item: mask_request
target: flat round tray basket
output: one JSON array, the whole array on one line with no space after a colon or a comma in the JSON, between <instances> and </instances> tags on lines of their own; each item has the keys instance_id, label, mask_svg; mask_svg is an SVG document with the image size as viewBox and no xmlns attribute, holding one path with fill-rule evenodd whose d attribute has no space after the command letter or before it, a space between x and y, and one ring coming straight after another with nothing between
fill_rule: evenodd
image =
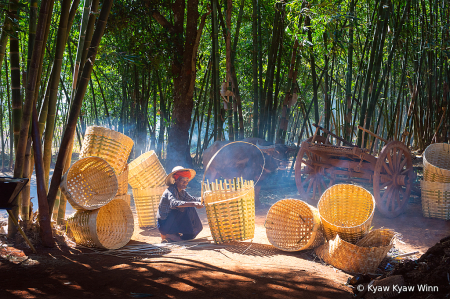
<instances>
[{"instance_id":1,"label":"flat round tray basket","mask_svg":"<svg viewBox=\"0 0 450 299\"><path fill-rule=\"evenodd\" d=\"M99 209L91 211L78 211L73 215L68 218L67 223L72 233L76 243L81 245L106 249L117 249L126 245L131 239L134 229L134 222L132 212L129 205L124 201L120 199L115 199Z\"/></svg>"},{"instance_id":2,"label":"flat round tray basket","mask_svg":"<svg viewBox=\"0 0 450 299\"><path fill-rule=\"evenodd\" d=\"M63 177L60 186L62 191L71 205L76 209L92 210L97 209L108 203L114 198L117 193L118 187L118 182L113 168L104 159L97 157L87 157L76 161L69 169Z\"/></svg>"},{"instance_id":3,"label":"flat round tray basket","mask_svg":"<svg viewBox=\"0 0 450 299\"><path fill-rule=\"evenodd\" d=\"M98 126L89 126L86 130L80 153L80 158L91 156L94 156L102 158L108 162L115 170L116 174L120 174L124 169L133 145L132 139L127 136L116 131L110 130L110 129Z\"/></svg>"},{"instance_id":4,"label":"flat round tray basket","mask_svg":"<svg viewBox=\"0 0 450 299\"><path fill-rule=\"evenodd\" d=\"M421 188L421 196L423 216L429 218L434 218L446 220L450 220L450 183L442 183L436 182L422 181L420 182Z\"/></svg>"},{"instance_id":5,"label":"flat round tray basket","mask_svg":"<svg viewBox=\"0 0 450 299\"><path fill-rule=\"evenodd\" d=\"M155 187L157 188L137 189L132 189L135 204L138 218L139 227L157 227L157 221L156 217L161 197L167 187Z\"/></svg>"},{"instance_id":6,"label":"flat round tray basket","mask_svg":"<svg viewBox=\"0 0 450 299\"><path fill-rule=\"evenodd\" d=\"M318 208L324 229L325 235L328 240L333 239L338 233L341 239L354 244L360 239L367 234L371 225L375 208L375 200L371 193L359 186L348 184L336 184L327 189L321 197L318 203Z\"/></svg>"},{"instance_id":7,"label":"flat round tray basket","mask_svg":"<svg viewBox=\"0 0 450 299\"><path fill-rule=\"evenodd\" d=\"M362 239L355 244L348 243L338 235L333 239L328 241L315 249L315 253L325 262L341 270L352 273L374 273L381 262L393 245L395 234L393 231L385 229L378 229L370 232Z\"/></svg>"},{"instance_id":8,"label":"flat round tray basket","mask_svg":"<svg viewBox=\"0 0 450 299\"><path fill-rule=\"evenodd\" d=\"M314 248L324 243L324 238L323 230L319 214L317 209L300 200L294 199L284 199L273 204L267 214L265 222L266 234L270 243L275 247L284 251L296 251Z\"/></svg>"},{"instance_id":9,"label":"flat round tray basket","mask_svg":"<svg viewBox=\"0 0 450 299\"><path fill-rule=\"evenodd\" d=\"M141 155L130 163L129 164L129 176L128 178L130 186L135 189L141 189L157 187L165 185L165 179L167 175L156 154L153 150Z\"/></svg>"},{"instance_id":10,"label":"flat round tray basket","mask_svg":"<svg viewBox=\"0 0 450 299\"><path fill-rule=\"evenodd\" d=\"M234 241L241 241L250 239L254 237L255 223L254 186L253 181L245 181L241 178L234 180L227 180L209 184L205 184L204 201L207 216L212 236L215 242L219 244Z\"/></svg>"},{"instance_id":11,"label":"flat round tray basket","mask_svg":"<svg viewBox=\"0 0 450 299\"><path fill-rule=\"evenodd\" d=\"M444 143L436 143L428 146L423 154L424 176L425 181L446 183L450 183L450 144Z\"/></svg>"},{"instance_id":12,"label":"flat round tray basket","mask_svg":"<svg viewBox=\"0 0 450 299\"><path fill-rule=\"evenodd\" d=\"M123 195L127 194L128 190L128 165L126 165L124 170L117 176L118 184L118 188L117 195Z\"/></svg>"}]
</instances>

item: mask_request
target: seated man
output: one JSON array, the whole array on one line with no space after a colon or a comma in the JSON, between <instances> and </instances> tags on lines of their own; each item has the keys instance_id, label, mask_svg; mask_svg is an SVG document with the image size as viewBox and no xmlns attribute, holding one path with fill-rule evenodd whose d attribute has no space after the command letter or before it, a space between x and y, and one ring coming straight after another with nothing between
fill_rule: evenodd
<instances>
[{"instance_id":1,"label":"seated man","mask_svg":"<svg viewBox=\"0 0 450 299\"><path fill-rule=\"evenodd\" d=\"M163 242L175 242L183 240L189 240L195 238L202 229L202 224L194 208L202 208L203 206L199 198L192 196L185 191L189 181L193 179L196 173L193 169L186 169L180 166L176 166L166 178L165 183L169 186L164 192L161 198L157 215L157 226Z\"/></svg>"}]
</instances>

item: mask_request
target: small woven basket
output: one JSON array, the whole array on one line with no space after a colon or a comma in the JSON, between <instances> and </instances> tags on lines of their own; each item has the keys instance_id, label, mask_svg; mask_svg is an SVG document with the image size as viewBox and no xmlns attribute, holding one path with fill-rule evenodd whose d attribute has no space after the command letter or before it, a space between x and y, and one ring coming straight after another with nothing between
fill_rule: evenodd
<instances>
[{"instance_id":1,"label":"small woven basket","mask_svg":"<svg viewBox=\"0 0 450 299\"><path fill-rule=\"evenodd\" d=\"M386 229L378 229L370 232L362 239L355 244L348 243L338 235L333 239L328 241L324 244L315 249L316 254L327 263L341 270L352 273L374 273L381 262L393 245L395 234L393 231Z\"/></svg>"},{"instance_id":2,"label":"small woven basket","mask_svg":"<svg viewBox=\"0 0 450 299\"><path fill-rule=\"evenodd\" d=\"M104 159L97 157L87 157L76 161L69 169L63 177L60 186L62 191L73 208L80 210L92 210L97 209L110 202L116 194L118 189L118 182L113 168Z\"/></svg>"},{"instance_id":3,"label":"small woven basket","mask_svg":"<svg viewBox=\"0 0 450 299\"><path fill-rule=\"evenodd\" d=\"M434 218L448 220L450 219L450 183L442 183L436 182L422 181L420 182L421 188L421 196L423 216L429 218Z\"/></svg>"},{"instance_id":4,"label":"small woven basket","mask_svg":"<svg viewBox=\"0 0 450 299\"><path fill-rule=\"evenodd\" d=\"M365 189L359 186L348 184L336 184L327 189L321 197L318 203L318 208L324 229L325 235L328 240L332 239L338 234L344 240L354 244L368 232L373 218L375 207L375 201L373 196Z\"/></svg>"},{"instance_id":5,"label":"small woven basket","mask_svg":"<svg viewBox=\"0 0 450 299\"><path fill-rule=\"evenodd\" d=\"M424 175L423 177L425 181L434 182L446 183L450 183L450 144L442 143L436 143L428 146L423 154Z\"/></svg>"},{"instance_id":6,"label":"small woven basket","mask_svg":"<svg viewBox=\"0 0 450 299\"><path fill-rule=\"evenodd\" d=\"M167 187L155 187L157 188L136 189L132 189L135 204L138 218L139 227L157 227L157 221L156 217L161 197Z\"/></svg>"},{"instance_id":7,"label":"small woven basket","mask_svg":"<svg viewBox=\"0 0 450 299\"><path fill-rule=\"evenodd\" d=\"M167 175L156 154L153 150L141 155L130 163L129 164L129 175L128 179L130 184L132 188L137 189L143 189L164 186L165 184L165 179Z\"/></svg>"},{"instance_id":8,"label":"small woven basket","mask_svg":"<svg viewBox=\"0 0 450 299\"><path fill-rule=\"evenodd\" d=\"M241 241L250 239L254 237L255 223L254 186L253 181L245 181L241 178L238 179L222 181L210 184L207 182L204 186L204 202L209 225L213 239L217 244L233 241Z\"/></svg>"},{"instance_id":9,"label":"small woven basket","mask_svg":"<svg viewBox=\"0 0 450 299\"><path fill-rule=\"evenodd\" d=\"M126 165L124 170L117 176L118 183L118 187L117 196L127 194L128 190L128 165Z\"/></svg>"},{"instance_id":10,"label":"small woven basket","mask_svg":"<svg viewBox=\"0 0 450 299\"><path fill-rule=\"evenodd\" d=\"M78 211L73 215L68 218L67 222L68 226L72 233L76 243L82 245L90 247L96 247L106 249L117 249L122 247L130 241L134 230L134 222L132 212L129 205L124 201L120 199L115 199L99 209L91 211Z\"/></svg>"},{"instance_id":11,"label":"small woven basket","mask_svg":"<svg viewBox=\"0 0 450 299\"><path fill-rule=\"evenodd\" d=\"M285 199L277 202L271 207L267 214L265 224L266 234L270 243L275 247L284 251L296 251L314 248L324 243L324 235L319 213L317 209L300 200L294 199Z\"/></svg>"},{"instance_id":12,"label":"small woven basket","mask_svg":"<svg viewBox=\"0 0 450 299\"><path fill-rule=\"evenodd\" d=\"M129 206L131 203L131 196L127 194L125 195L119 195L114 198L115 199L119 199L125 201Z\"/></svg>"},{"instance_id":13,"label":"small woven basket","mask_svg":"<svg viewBox=\"0 0 450 299\"><path fill-rule=\"evenodd\" d=\"M132 139L125 135L113 130L98 126L92 126L87 128L80 153L80 158L94 156L102 158L108 162L114 169L117 174L121 173L125 167L126 164L133 145Z\"/></svg>"}]
</instances>

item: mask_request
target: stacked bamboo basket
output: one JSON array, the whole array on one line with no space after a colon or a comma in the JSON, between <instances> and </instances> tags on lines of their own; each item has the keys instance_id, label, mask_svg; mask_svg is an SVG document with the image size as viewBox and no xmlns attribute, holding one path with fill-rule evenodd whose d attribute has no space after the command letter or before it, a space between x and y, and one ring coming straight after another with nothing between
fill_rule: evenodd
<instances>
[{"instance_id":1,"label":"stacked bamboo basket","mask_svg":"<svg viewBox=\"0 0 450 299\"><path fill-rule=\"evenodd\" d=\"M348 184L336 184L326 190L321 197L316 208L300 200L294 199L286 199L276 202L267 213L265 224L266 232L269 242L275 247L284 251L296 251L316 248L315 252L321 259L337 268L354 273L369 273L374 272L393 245L394 239L394 232L384 229L370 230L375 208L375 201L371 193L359 186Z\"/></svg>"},{"instance_id":2,"label":"stacked bamboo basket","mask_svg":"<svg viewBox=\"0 0 450 299\"><path fill-rule=\"evenodd\" d=\"M132 191L138 217L139 227L157 227L157 222L156 215L161 197L166 188L165 183L165 179L167 175L156 154L154 151L150 151L141 155L130 163L128 166L128 182L132 188Z\"/></svg>"},{"instance_id":3,"label":"stacked bamboo basket","mask_svg":"<svg viewBox=\"0 0 450 299\"><path fill-rule=\"evenodd\" d=\"M73 164L63 177L60 187L71 205L77 210L67 221L68 226L72 233L77 244L106 249L116 249L122 247L128 243L134 231L134 222L130 204L130 197L127 193L128 187L128 173L127 160L134 142L128 137L118 132L98 126L87 127L80 154L80 159Z\"/></svg>"},{"instance_id":4,"label":"stacked bamboo basket","mask_svg":"<svg viewBox=\"0 0 450 299\"><path fill-rule=\"evenodd\" d=\"M448 220L450 219L450 144L442 143L435 143L427 147L423 154L423 160L424 170L423 181L421 181L421 191L422 209L424 217Z\"/></svg>"}]
</instances>

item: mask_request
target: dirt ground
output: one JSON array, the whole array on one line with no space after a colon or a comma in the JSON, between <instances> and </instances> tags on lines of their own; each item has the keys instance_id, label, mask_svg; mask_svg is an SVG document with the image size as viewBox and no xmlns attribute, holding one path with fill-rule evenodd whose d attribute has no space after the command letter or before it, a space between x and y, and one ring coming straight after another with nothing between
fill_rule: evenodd
<instances>
[{"instance_id":1,"label":"dirt ground","mask_svg":"<svg viewBox=\"0 0 450 299\"><path fill-rule=\"evenodd\" d=\"M210 298L352 298L352 289L345 284L351 275L321 262L311 250L290 253L278 250L270 245L265 232L264 223L267 212L272 204L283 198L299 198L294 184L286 184L271 189L264 187L261 193L262 206L256 209L256 220L255 237L251 240L218 245L213 243L204 208L198 211L204 227L199 236L193 241L168 244L160 244L161 240L156 229L140 229L135 216L135 230L130 243L122 249L108 252L67 245L60 240L58 247L48 249L36 244L37 254L33 254L24 243L19 235L15 240L8 240L0 233L0 298L7 298ZM450 221L424 218L421 211L420 197L411 197L406 212L395 219L386 219L376 212L372 224L374 228L389 228L401 234L402 238L396 242L395 248L401 252L419 251L418 257L441 239L450 234ZM196 181L191 182L188 192L199 197L201 176L197 175Z\"/></svg>"}]
</instances>

